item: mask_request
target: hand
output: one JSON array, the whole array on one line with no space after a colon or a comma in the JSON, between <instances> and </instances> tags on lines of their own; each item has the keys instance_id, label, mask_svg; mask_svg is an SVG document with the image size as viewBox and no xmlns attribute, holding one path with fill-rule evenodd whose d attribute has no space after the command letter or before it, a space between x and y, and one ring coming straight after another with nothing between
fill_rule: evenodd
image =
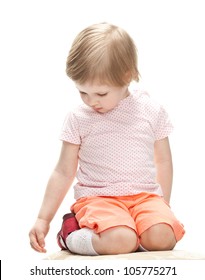
<instances>
[{"instance_id":1,"label":"hand","mask_svg":"<svg viewBox=\"0 0 205 280\"><path fill-rule=\"evenodd\" d=\"M38 218L32 229L31 229L29 233L30 243L31 246L35 251L43 253L46 253L45 244L45 238L49 230L50 226L48 221Z\"/></svg>"}]
</instances>

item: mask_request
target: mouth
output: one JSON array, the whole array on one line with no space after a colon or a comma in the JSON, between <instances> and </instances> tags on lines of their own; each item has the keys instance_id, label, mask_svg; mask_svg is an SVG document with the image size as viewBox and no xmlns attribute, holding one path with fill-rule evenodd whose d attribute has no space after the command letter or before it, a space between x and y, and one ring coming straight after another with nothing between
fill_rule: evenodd
<instances>
[{"instance_id":1,"label":"mouth","mask_svg":"<svg viewBox=\"0 0 205 280\"><path fill-rule=\"evenodd\" d=\"M101 106L100 108L94 108L96 107L92 108L96 111L98 111L102 110Z\"/></svg>"}]
</instances>

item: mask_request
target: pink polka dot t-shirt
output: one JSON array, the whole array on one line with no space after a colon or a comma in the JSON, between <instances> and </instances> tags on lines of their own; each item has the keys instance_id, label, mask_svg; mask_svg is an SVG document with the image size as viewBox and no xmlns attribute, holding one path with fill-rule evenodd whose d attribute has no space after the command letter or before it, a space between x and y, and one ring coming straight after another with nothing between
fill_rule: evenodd
<instances>
[{"instance_id":1,"label":"pink polka dot t-shirt","mask_svg":"<svg viewBox=\"0 0 205 280\"><path fill-rule=\"evenodd\" d=\"M161 186L155 182L156 172L154 162L154 141L168 137L173 128L167 113L164 108L150 98L148 94L138 90L132 92L129 96L119 102L117 107L110 111L102 114L95 111L84 104L80 105L77 109L67 115L63 127L60 138L61 140L80 145L79 156L79 168L77 174L77 183L74 187L75 199L90 196L123 196L135 194L142 192L149 192L162 195Z\"/></svg>"}]
</instances>

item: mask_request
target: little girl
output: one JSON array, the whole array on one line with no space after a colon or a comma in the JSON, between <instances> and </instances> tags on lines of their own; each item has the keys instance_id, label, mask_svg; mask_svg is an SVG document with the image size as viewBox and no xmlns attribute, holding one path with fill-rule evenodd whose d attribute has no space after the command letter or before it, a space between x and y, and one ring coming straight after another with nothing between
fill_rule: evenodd
<instances>
[{"instance_id":1,"label":"little girl","mask_svg":"<svg viewBox=\"0 0 205 280\"><path fill-rule=\"evenodd\" d=\"M147 93L139 90L131 90L129 86L131 82L140 80L137 65L137 54L135 44L126 31L116 26L106 23L100 23L86 28L77 35L70 50L67 60L67 76L73 80L83 102L77 109L69 113L65 120L61 134L62 148L59 160L49 180L42 205L37 219L29 235L32 248L40 252L45 252L45 237L49 230L49 225L76 176L78 181L74 188L76 202L71 207L71 213L64 216L62 226L57 236L59 246L63 249L67 249L74 253L85 255L112 254L128 253L140 250L172 250L184 234L183 225L178 221L171 210L169 205L172 183L172 160L168 137L172 130L172 125L164 108L150 98Z\"/></svg>"}]
</instances>

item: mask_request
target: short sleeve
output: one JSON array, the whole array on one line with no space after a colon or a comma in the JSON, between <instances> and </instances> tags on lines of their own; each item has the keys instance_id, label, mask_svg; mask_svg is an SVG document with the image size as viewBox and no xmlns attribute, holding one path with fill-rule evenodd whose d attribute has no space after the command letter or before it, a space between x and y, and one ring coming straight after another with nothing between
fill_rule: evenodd
<instances>
[{"instance_id":1,"label":"short sleeve","mask_svg":"<svg viewBox=\"0 0 205 280\"><path fill-rule=\"evenodd\" d=\"M156 125L155 130L155 140L159 140L165 138L170 135L170 134L173 130L173 126L169 118L168 114L162 106L161 106L159 111Z\"/></svg>"},{"instance_id":2,"label":"short sleeve","mask_svg":"<svg viewBox=\"0 0 205 280\"><path fill-rule=\"evenodd\" d=\"M78 145L81 143L81 137L80 139L79 128L78 121L73 112L70 112L66 117L64 121L64 123L61 132L60 136L60 140L64 141Z\"/></svg>"}]
</instances>

